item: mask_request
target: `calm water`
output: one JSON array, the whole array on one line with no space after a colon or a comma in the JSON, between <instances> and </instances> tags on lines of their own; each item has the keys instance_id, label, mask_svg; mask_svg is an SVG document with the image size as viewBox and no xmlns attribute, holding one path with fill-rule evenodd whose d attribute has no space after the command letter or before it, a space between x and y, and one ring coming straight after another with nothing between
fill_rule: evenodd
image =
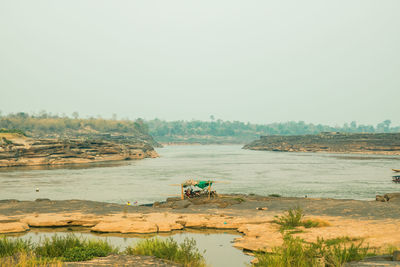
<instances>
[{"instance_id":1,"label":"calm water","mask_svg":"<svg viewBox=\"0 0 400 267\"><path fill-rule=\"evenodd\" d=\"M164 239L168 237L171 237L179 243L183 242L185 238L194 238L196 241L196 246L200 252L203 252L208 264L214 267L220 267L227 266L238 267L245 266L251 261L253 257L246 255L240 250L233 247L231 243L235 238L240 236L232 231L219 231L215 230L204 233L204 230L202 233L194 231L181 231L173 232L173 235L158 235L159 238ZM151 235L131 235L127 234L121 235L112 234L104 235L96 235L92 233L76 233L75 236L91 239L106 239L115 246L118 246L122 252L127 246L131 246L144 238L149 238ZM18 237L25 239L29 239L35 243L46 237L50 237L55 234L59 236L64 236L70 233L63 230L55 232L54 228L45 233L46 229L32 229L34 230Z\"/></svg>"},{"instance_id":2,"label":"calm water","mask_svg":"<svg viewBox=\"0 0 400 267\"><path fill-rule=\"evenodd\" d=\"M160 158L135 161L127 161L109 164L99 164L94 167L82 167L33 169L0 169L0 199L32 200L38 198L63 199L83 199L122 203L127 201L145 203L162 200L180 193L180 187L170 185L179 183L188 178L198 178L222 180L228 183L214 185L219 193L253 193L265 195L275 193L285 196L300 196L363 199L373 199L376 194L399 191L400 185L391 182L392 168L400 168L400 157L309 153L287 153L243 150L240 146L208 145L206 146L168 146L157 150L161 156ZM37 186L41 191L35 192Z\"/></svg>"}]
</instances>

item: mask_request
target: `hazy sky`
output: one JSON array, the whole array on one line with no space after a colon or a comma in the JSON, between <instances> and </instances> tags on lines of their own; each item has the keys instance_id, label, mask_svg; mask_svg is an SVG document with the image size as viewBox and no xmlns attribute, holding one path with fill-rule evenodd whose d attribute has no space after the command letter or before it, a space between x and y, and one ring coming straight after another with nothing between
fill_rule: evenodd
<instances>
[{"instance_id":1,"label":"hazy sky","mask_svg":"<svg viewBox=\"0 0 400 267\"><path fill-rule=\"evenodd\" d=\"M208 119L212 113L216 118L264 123L290 120L334 124L352 121L375 124L389 118L396 125L400 125L400 0L348 0L314 1L223 0L125 0L56 0L40 1L0 0L0 110L4 113L23 111L36 112L43 110L58 114L77 111L83 116L91 115L109 117L115 112L120 117L152 119L156 117L169 120L182 119Z\"/></svg>"}]
</instances>

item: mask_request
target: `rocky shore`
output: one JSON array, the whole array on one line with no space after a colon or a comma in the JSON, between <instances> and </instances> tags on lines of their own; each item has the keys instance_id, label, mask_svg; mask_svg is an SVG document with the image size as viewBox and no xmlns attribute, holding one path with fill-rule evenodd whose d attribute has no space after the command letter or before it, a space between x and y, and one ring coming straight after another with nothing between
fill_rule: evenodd
<instances>
[{"instance_id":1,"label":"rocky shore","mask_svg":"<svg viewBox=\"0 0 400 267\"><path fill-rule=\"evenodd\" d=\"M39 199L35 201L0 200L0 233L15 233L28 231L35 227L72 227L76 226L85 227L91 231L101 233L135 233L139 234L168 232L194 228L232 229L242 233L242 237L235 239L234 246L247 251L263 250L268 251L273 247L282 244L282 235L279 231L279 225L273 222L276 215L281 215L285 210L298 206L302 207L308 219L324 222L323 227L305 228L294 235L309 241L316 241L319 236L327 239L347 236L351 238L361 239L372 248L384 248L388 246L400 246L400 198L393 197L389 202L325 199L297 198L269 197L250 195L223 195L218 198L210 200L206 199L182 200L175 198L170 198L166 202L137 207L117 204L78 200L55 201L46 199Z\"/></svg>"},{"instance_id":2,"label":"rocky shore","mask_svg":"<svg viewBox=\"0 0 400 267\"><path fill-rule=\"evenodd\" d=\"M339 153L355 153L370 154L393 155L400 155L400 133L342 133L330 132L313 135L281 136L261 136L259 140L254 141L244 146L244 149L273 151L292 152L316 152Z\"/></svg>"},{"instance_id":3,"label":"rocky shore","mask_svg":"<svg viewBox=\"0 0 400 267\"><path fill-rule=\"evenodd\" d=\"M120 143L101 140L81 139L47 139L29 138L20 134L0 133L0 167L30 166L49 165L55 165L76 164L100 162L124 160L151 158L158 157L158 154L150 144L144 142L130 143Z\"/></svg>"}]
</instances>

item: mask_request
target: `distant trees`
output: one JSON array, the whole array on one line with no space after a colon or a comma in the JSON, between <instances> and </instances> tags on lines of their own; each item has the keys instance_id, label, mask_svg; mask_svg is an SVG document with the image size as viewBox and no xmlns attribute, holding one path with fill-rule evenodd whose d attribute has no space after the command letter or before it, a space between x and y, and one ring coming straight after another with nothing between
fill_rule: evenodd
<instances>
[{"instance_id":1,"label":"distant trees","mask_svg":"<svg viewBox=\"0 0 400 267\"><path fill-rule=\"evenodd\" d=\"M43 136L52 135L74 135L80 132L109 133L118 133L128 135L148 135L148 127L141 118L136 121L126 120L108 120L100 118L78 119L79 115L76 111L72 114L73 118L65 117L60 117L57 115L52 115L43 111L38 114L36 115L31 115L23 112L13 113L0 117L0 128L9 129L19 129L31 135Z\"/></svg>"},{"instance_id":2,"label":"distant trees","mask_svg":"<svg viewBox=\"0 0 400 267\"><path fill-rule=\"evenodd\" d=\"M149 133L162 142L166 142L181 141L185 139L196 139L200 140L205 137L224 139L236 142L245 142L253 140L257 138L261 135L293 135L316 134L323 132L347 132L351 133L362 132L372 133L381 132L400 132L400 127L390 127L391 121L387 120L380 123L375 127L371 125L362 125L353 120L350 124L346 123L342 126L337 126L333 127L327 125L307 123L303 121L296 122L292 121L280 123L260 124L254 124L235 121L228 121L216 120L210 116L211 121L201 121L197 120L187 121L165 121L157 119L146 121L149 129Z\"/></svg>"},{"instance_id":3,"label":"distant trees","mask_svg":"<svg viewBox=\"0 0 400 267\"><path fill-rule=\"evenodd\" d=\"M72 135L84 132L103 133L117 133L127 135L146 135L150 134L159 141L164 142L222 142L242 143L251 141L258 138L262 135L293 135L316 134L323 132L348 132L352 133L361 132L368 132L372 133L381 132L387 133L394 132L400 132L400 127L391 127L391 120L386 120L380 123L375 126L358 124L354 121L346 123L342 126L332 126L320 124L307 123L303 121L292 121L279 123L261 124L255 124L236 121L224 121L220 119L216 119L212 114L209 121L202 121L198 120L186 121L181 120L175 121L167 121L156 119L146 121L140 118L135 121L129 120L116 120L117 116L113 114L113 119L104 119L100 117L83 119L79 117L79 112L73 112L72 117L53 115L44 111L42 111L37 114L31 115L25 112L13 113L6 115L2 114L0 117L0 129L3 128L7 130L18 129L30 135L44 136L51 135Z\"/></svg>"}]
</instances>

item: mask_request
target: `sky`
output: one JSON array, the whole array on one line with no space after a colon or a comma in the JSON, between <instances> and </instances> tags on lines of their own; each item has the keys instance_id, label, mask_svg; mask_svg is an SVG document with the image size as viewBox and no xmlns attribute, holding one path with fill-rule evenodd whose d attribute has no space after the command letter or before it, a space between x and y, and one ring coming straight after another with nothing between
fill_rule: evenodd
<instances>
[{"instance_id":1,"label":"sky","mask_svg":"<svg viewBox=\"0 0 400 267\"><path fill-rule=\"evenodd\" d=\"M3 113L18 112L38 113L42 110L56 114L79 112L80 116L100 116L108 118L115 114L120 118L134 118L176 120L209 119L212 114L218 119L261 123L300 121L337 125L352 121L371 125L390 118L393 125L400 125L399 111L400 85L400 0L338 0L332 1L310 0L240 0L167 0L70 0L66 1L50 0L0 0L0 109Z\"/></svg>"}]
</instances>

